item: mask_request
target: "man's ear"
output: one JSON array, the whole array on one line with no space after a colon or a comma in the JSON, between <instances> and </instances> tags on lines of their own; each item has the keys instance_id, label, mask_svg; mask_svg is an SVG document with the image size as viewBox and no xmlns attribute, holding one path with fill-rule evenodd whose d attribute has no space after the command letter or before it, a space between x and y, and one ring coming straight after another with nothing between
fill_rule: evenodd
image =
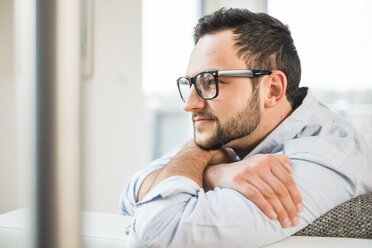
<instances>
[{"instance_id":1,"label":"man's ear","mask_svg":"<svg viewBox=\"0 0 372 248\"><path fill-rule=\"evenodd\" d=\"M272 107L276 105L284 99L286 98L285 96L287 85L287 78L285 74L281 71L277 70L274 70L267 78L265 81L264 86L265 86L266 94L264 104L265 107L268 108Z\"/></svg>"}]
</instances>

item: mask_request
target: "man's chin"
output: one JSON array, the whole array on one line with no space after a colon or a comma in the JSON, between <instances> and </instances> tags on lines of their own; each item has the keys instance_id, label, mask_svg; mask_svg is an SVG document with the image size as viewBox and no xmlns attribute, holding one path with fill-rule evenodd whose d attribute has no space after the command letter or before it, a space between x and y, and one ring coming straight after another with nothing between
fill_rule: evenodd
<instances>
[{"instance_id":1,"label":"man's chin","mask_svg":"<svg viewBox=\"0 0 372 248\"><path fill-rule=\"evenodd\" d=\"M194 140L197 145L204 150L208 151L213 150L221 149L224 144L222 144L215 141L217 140L207 139L202 140L195 137Z\"/></svg>"}]
</instances>

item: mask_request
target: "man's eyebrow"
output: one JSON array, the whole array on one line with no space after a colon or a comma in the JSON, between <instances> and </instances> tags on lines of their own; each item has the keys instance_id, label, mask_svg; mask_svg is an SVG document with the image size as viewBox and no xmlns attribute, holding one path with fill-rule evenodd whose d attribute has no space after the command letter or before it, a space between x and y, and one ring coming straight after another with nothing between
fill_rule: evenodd
<instances>
[{"instance_id":1,"label":"man's eyebrow","mask_svg":"<svg viewBox=\"0 0 372 248\"><path fill-rule=\"evenodd\" d=\"M191 76L190 76L186 74L186 77L192 77L200 73L210 71L218 71L218 69L214 68L207 68L203 70L196 73Z\"/></svg>"}]
</instances>

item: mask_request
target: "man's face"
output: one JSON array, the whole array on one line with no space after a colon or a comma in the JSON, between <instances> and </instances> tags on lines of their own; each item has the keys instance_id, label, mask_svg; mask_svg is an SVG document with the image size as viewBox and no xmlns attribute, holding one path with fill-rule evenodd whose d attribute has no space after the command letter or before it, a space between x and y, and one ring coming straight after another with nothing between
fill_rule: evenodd
<instances>
[{"instance_id":1,"label":"man's face","mask_svg":"<svg viewBox=\"0 0 372 248\"><path fill-rule=\"evenodd\" d=\"M194 138L196 143L203 148L207 150L220 148L234 140L250 135L257 127L260 122L260 102L259 87L253 92L250 78L219 77L219 95L214 99L206 101L200 97L192 85L192 91L185 103L184 109L192 114L194 129ZM231 31L225 31L214 34L203 36L195 46L191 55L189 65L187 71L187 76L193 76L203 71L214 70L251 69L247 67L245 62L237 56L237 49L234 45L233 35Z\"/></svg>"}]
</instances>

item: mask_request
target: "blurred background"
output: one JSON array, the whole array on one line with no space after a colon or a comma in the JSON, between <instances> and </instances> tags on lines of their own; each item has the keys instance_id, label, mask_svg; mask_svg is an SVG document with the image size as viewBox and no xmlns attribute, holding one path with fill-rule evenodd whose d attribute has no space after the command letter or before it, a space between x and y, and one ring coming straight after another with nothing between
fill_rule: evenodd
<instances>
[{"instance_id":1,"label":"blurred background","mask_svg":"<svg viewBox=\"0 0 372 248\"><path fill-rule=\"evenodd\" d=\"M185 74L189 56L193 46L192 32L198 18L222 7L243 7L255 12L267 12L289 26L299 53L303 70L301 86L308 86L318 98L355 125L364 135L368 142L372 145L372 78L370 74L372 66L372 1L365 0L175 0L87 0L83 12L81 25L82 33L81 56L82 65L81 96L81 135L83 210L118 214L118 201L122 190L131 175L150 161L192 137L192 126L190 117L183 111L174 80ZM13 0L0 0L0 214L30 205L30 186L35 174L27 163L27 158L22 155L27 148L28 116L34 111L18 111L22 95L18 90L19 64L15 59L16 53L28 45L27 40L16 41L15 6Z\"/></svg>"}]
</instances>

